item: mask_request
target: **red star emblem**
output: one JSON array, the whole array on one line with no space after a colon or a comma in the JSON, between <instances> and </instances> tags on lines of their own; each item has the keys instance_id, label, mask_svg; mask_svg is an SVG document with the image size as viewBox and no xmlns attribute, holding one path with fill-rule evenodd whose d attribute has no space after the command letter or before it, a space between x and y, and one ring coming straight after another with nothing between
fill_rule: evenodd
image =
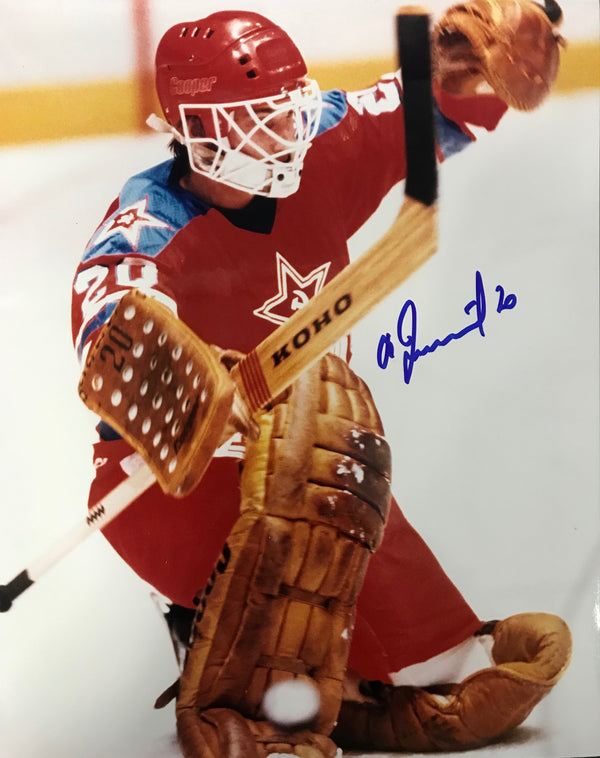
<instances>
[{"instance_id":1,"label":"red star emblem","mask_svg":"<svg viewBox=\"0 0 600 758\"><path fill-rule=\"evenodd\" d=\"M127 240L133 249L137 249L141 231L144 227L172 229L170 225L147 212L148 195L140 200L122 209L111 219L106 222L100 230L93 244L97 245L115 234L122 234Z\"/></svg>"},{"instance_id":2,"label":"red star emblem","mask_svg":"<svg viewBox=\"0 0 600 758\"><path fill-rule=\"evenodd\" d=\"M254 315L278 325L285 322L294 312L302 307L323 288L331 262L325 263L310 272L307 276L303 276L296 271L279 252L276 252L278 291L276 295L266 301L258 308L253 311Z\"/></svg>"}]
</instances>

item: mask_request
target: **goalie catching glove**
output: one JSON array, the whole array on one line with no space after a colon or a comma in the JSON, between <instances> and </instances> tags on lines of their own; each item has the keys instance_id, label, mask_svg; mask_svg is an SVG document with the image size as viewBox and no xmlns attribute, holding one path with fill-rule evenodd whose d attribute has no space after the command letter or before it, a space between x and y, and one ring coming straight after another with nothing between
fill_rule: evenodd
<instances>
[{"instance_id":1,"label":"goalie catching glove","mask_svg":"<svg viewBox=\"0 0 600 758\"><path fill-rule=\"evenodd\" d=\"M562 10L553 0L546 0L545 8L529 0L473 0L451 7L436 24L433 37L433 52L435 76L443 90L453 95L466 96L477 94L485 83L509 106L519 110L529 111L538 107L549 94L557 77L559 65L559 47L566 44L555 28L562 22Z\"/></svg>"}]
</instances>

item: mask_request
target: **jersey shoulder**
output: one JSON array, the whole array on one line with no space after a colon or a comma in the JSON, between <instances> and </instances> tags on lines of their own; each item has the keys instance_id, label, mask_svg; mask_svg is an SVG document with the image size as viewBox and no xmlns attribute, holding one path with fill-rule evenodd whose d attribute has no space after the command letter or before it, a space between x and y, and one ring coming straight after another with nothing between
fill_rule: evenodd
<instances>
[{"instance_id":1,"label":"jersey shoulder","mask_svg":"<svg viewBox=\"0 0 600 758\"><path fill-rule=\"evenodd\" d=\"M171 159L134 176L125 183L117 199L110 207L104 219L92 236L84 252L83 263L105 256L137 254L155 258L178 231L196 216L206 212L207 207L172 180L173 159Z\"/></svg>"},{"instance_id":2,"label":"jersey shoulder","mask_svg":"<svg viewBox=\"0 0 600 758\"><path fill-rule=\"evenodd\" d=\"M392 124L392 128L396 129L386 116L400 111L403 98L399 71L383 75L374 85L355 91L347 91L339 89L330 90L323 93L323 107L318 136L333 132L339 127L339 133L344 135L340 140L345 141L362 132L369 134L371 149L375 148L378 141L373 139L373 126L379 122L383 124ZM434 96L433 105L437 139L441 155L446 158L461 151L474 141L474 136L466 123L484 127L489 131L493 131L507 107L495 96L481 95L463 99L454 98L440 90L439 86L434 86Z\"/></svg>"},{"instance_id":3,"label":"jersey shoulder","mask_svg":"<svg viewBox=\"0 0 600 758\"><path fill-rule=\"evenodd\" d=\"M397 110L401 104L398 76L393 73L384 75L374 85L358 91L347 91L340 89L334 89L323 92L322 97L323 105L318 135L325 133L331 129L341 125L351 112L357 116L377 116Z\"/></svg>"}]
</instances>

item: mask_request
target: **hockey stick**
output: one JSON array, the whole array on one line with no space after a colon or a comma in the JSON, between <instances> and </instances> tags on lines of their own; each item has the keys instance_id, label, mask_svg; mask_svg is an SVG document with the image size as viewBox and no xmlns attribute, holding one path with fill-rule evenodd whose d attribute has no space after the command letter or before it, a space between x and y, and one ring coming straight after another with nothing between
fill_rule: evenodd
<instances>
[{"instance_id":1,"label":"hockey stick","mask_svg":"<svg viewBox=\"0 0 600 758\"><path fill-rule=\"evenodd\" d=\"M399 60L402 76L407 168L404 202L396 219L384 236L354 262L344 269L300 310L273 332L232 369L232 376L252 412L265 405L293 382L306 366L319 358L339 339L346 335L359 321L421 266L437 250L437 169L431 84L431 64L429 38L429 18L425 12L417 9L405 13L401 10L396 17Z\"/></svg>"},{"instance_id":2,"label":"hockey stick","mask_svg":"<svg viewBox=\"0 0 600 758\"><path fill-rule=\"evenodd\" d=\"M138 468L124 481L91 508L84 519L73 526L63 537L31 563L28 568L19 573L6 585L0 587L0 612L9 611L12 601L30 587L43 575L81 543L91 534L105 526L155 482L156 478L150 468L138 457Z\"/></svg>"},{"instance_id":3,"label":"hockey stick","mask_svg":"<svg viewBox=\"0 0 600 758\"><path fill-rule=\"evenodd\" d=\"M437 172L431 87L431 69L428 16L425 11L408 10L397 15L399 61L402 74L407 169L404 201L398 217L384 236L356 261L335 277L319 294L262 342L232 369L231 376L251 411L261 408L292 383L306 367L323 355L336 341L348 333L352 327L423 264L437 249L436 203L437 195ZM160 469L159 473L140 461L140 466L133 474L92 508L83 522L75 527L51 549L0 589L0 613L9 610L14 600L36 581L52 566L90 534L104 527L157 480L167 492L171 472ZM218 413L205 417L201 431L194 430L194 437L211 436L211 442L203 447L214 450L215 428L219 433L225 418ZM116 348L131 349L128 335L117 326L112 345L108 341L98 352L110 355L117 369ZM219 399L218 377L213 377L213 396ZM151 444L146 439L135 446L141 452ZM182 341L193 353L195 346L186 345L187 336L183 333ZM158 456L152 450L147 457L154 462ZM206 466L211 458L204 455Z\"/></svg>"}]
</instances>

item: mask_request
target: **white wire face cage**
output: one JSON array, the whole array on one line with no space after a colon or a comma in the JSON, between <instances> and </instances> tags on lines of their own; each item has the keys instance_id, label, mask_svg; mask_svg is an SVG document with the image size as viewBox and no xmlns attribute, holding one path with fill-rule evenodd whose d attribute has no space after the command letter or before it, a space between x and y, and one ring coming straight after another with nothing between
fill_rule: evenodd
<instances>
[{"instance_id":1,"label":"white wire face cage","mask_svg":"<svg viewBox=\"0 0 600 758\"><path fill-rule=\"evenodd\" d=\"M303 87L271 97L221 104L204 105L184 104L179 105L184 141L187 148L191 167L194 171L234 188L256 195L271 197L286 197L296 192L299 186L304 158L319 127L322 105L320 89L315 81L309 79ZM196 133L198 121L202 122L201 137Z\"/></svg>"}]
</instances>

